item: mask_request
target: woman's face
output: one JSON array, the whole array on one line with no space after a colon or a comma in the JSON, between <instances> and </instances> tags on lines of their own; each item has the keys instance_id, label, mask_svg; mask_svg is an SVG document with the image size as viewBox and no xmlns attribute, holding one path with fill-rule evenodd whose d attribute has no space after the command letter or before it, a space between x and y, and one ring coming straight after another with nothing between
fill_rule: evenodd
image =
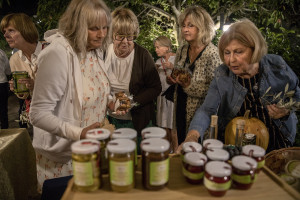
<instances>
[{"instance_id":1,"label":"woman's face","mask_svg":"<svg viewBox=\"0 0 300 200\"><path fill-rule=\"evenodd\" d=\"M22 49L22 48L26 42L25 40L19 31L14 28L14 27L10 25L5 28L4 29L4 36L7 42L11 49L12 48Z\"/></svg>"},{"instance_id":2,"label":"woman's face","mask_svg":"<svg viewBox=\"0 0 300 200\"><path fill-rule=\"evenodd\" d=\"M118 56L122 57L127 56L130 54L134 47L134 41L133 41L135 38L134 34L128 34L114 32L113 37L113 44L115 52Z\"/></svg>"},{"instance_id":3,"label":"woman's face","mask_svg":"<svg viewBox=\"0 0 300 200\"><path fill-rule=\"evenodd\" d=\"M185 40L190 43L190 42L197 41L199 30L191 21L190 18L189 14L185 19L182 26L181 30L182 34L183 35Z\"/></svg>"},{"instance_id":4,"label":"woman's face","mask_svg":"<svg viewBox=\"0 0 300 200\"><path fill-rule=\"evenodd\" d=\"M155 51L158 57L162 57L167 56L165 55L169 52L169 48L164 46L162 46L157 42L155 42Z\"/></svg>"},{"instance_id":5,"label":"woman's face","mask_svg":"<svg viewBox=\"0 0 300 200\"><path fill-rule=\"evenodd\" d=\"M246 46L242 44L237 40L232 40L224 50L224 59L225 63L233 73L241 77L246 77L253 68L254 64L250 64L251 58L253 53L251 48Z\"/></svg>"},{"instance_id":6,"label":"woman's face","mask_svg":"<svg viewBox=\"0 0 300 200\"><path fill-rule=\"evenodd\" d=\"M100 24L103 26L92 26L88 28L88 33L87 46L87 50L90 50L95 49L101 47L104 40L107 34L108 29L106 21L106 19Z\"/></svg>"}]
</instances>

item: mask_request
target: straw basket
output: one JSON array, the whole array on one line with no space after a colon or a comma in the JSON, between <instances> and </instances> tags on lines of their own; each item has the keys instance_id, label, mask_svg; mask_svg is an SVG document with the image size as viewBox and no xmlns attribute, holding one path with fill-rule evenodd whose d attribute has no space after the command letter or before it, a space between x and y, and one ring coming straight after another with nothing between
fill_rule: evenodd
<instances>
[{"instance_id":1,"label":"straw basket","mask_svg":"<svg viewBox=\"0 0 300 200\"><path fill-rule=\"evenodd\" d=\"M270 169L276 174L278 175L285 172L285 165L291 160L300 160L300 147L292 147L288 148L285 148L277 150L274 150L265 155L265 165Z\"/></svg>"}]
</instances>

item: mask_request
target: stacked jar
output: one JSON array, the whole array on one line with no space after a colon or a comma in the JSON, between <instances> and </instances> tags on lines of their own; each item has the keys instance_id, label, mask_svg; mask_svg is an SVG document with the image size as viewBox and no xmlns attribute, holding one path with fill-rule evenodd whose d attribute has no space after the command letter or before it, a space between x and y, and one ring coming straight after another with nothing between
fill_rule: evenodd
<instances>
[{"instance_id":1,"label":"stacked jar","mask_svg":"<svg viewBox=\"0 0 300 200\"><path fill-rule=\"evenodd\" d=\"M200 153L202 150L202 145L196 142L187 142L183 143L183 144L181 152L181 157L183 161L183 159L185 154L189 152L196 152Z\"/></svg>"},{"instance_id":2,"label":"stacked jar","mask_svg":"<svg viewBox=\"0 0 300 200\"><path fill-rule=\"evenodd\" d=\"M207 157L203 154L198 152L189 152L185 154L183 158L183 166L182 171L183 169L183 174L188 182L192 184L197 184L202 183L203 178L204 174L204 167L207 161Z\"/></svg>"},{"instance_id":3,"label":"stacked jar","mask_svg":"<svg viewBox=\"0 0 300 200\"><path fill-rule=\"evenodd\" d=\"M257 168L256 172L259 173L261 169L264 165L265 163L265 149L262 148L262 147L255 145L245 145L244 147L243 145L242 151L244 155L254 158L257 162Z\"/></svg>"},{"instance_id":4,"label":"stacked jar","mask_svg":"<svg viewBox=\"0 0 300 200\"><path fill-rule=\"evenodd\" d=\"M229 155L228 151L225 150L220 148L216 148L210 149L210 148L206 150L206 155L209 161L219 161L228 162L230 156Z\"/></svg>"},{"instance_id":5,"label":"stacked jar","mask_svg":"<svg viewBox=\"0 0 300 200\"><path fill-rule=\"evenodd\" d=\"M149 127L145 128L141 131L142 139L153 138L157 138L168 139L166 138L167 136L166 131L162 128L158 127Z\"/></svg>"},{"instance_id":6,"label":"stacked jar","mask_svg":"<svg viewBox=\"0 0 300 200\"><path fill-rule=\"evenodd\" d=\"M210 149L222 149L223 147L223 143L220 141L216 139L207 139L203 141L203 151L205 154L207 150Z\"/></svg>"}]
</instances>

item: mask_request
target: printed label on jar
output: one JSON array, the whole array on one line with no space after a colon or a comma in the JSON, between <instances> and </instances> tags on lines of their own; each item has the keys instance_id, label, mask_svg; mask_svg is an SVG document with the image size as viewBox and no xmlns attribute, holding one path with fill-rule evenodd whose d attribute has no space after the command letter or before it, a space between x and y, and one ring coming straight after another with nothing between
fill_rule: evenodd
<instances>
[{"instance_id":1,"label":"printed label on jar","mask_svg":"<svg viewBox=\"0 0 300 200\"><path fill-rule=\"evenodd\" d=\"M110 182L115 185L120 186L124 186L131 185L133 182L133 161L120 162L112 161L110 160L109 166L110 174Z\"/></svg>"},{"instance_id":2,"label":"printed label on jar","mask_svg":"<svg viewBox=\"0 0 300 200\"><path fill-rule=\"evenodd\" d=\"M258 162L257 163L257 169L258 169L262 168L265 164L265 160L262 161Z\"/></svg>"},{"instance_id":3,"label":"printed label on jar","mask_svg":"<svg viewBox=\"0 0 300 200\"><path fill-rule=\"evenodd\" d=\"M232 179L237 182L240 183L245 184L249 184L255 181L256 179L256 173L253 180L251 179L251 175L242 175L232 174Z\"/></svg>"},{"instance_id":4,"label":"printed label on jar","mask_svg":"<svg viewBox=\"0 0 300 200\"><path fill-rule=\"evenodd\" d=\"M78 162L73 160L73 167L74 181L76 185L81 186L90 186L94 184L93 175L93 166L91 162Z\"/></svg>"},{"instance_id":5,"label":"printed label on jar","mask_svg":"<svg viewBox=\"0 0 300 200\"><path fill-rule=\"evenodd\" d=\"M155 162L150 162L150 185L156 186L157 185L162 185L168 182L169 176L169 158L163 161Z\"/></svg>"},{"instance_id":6,"label":"printed label on jar","mask_svg":"<svg viewBox=\"0 0 300 200\"><path fill-rule=\"evenodd\" d=\"M231 180L225 183L217 183L210 180L205 177L204 178L204 185L205 185L207 189L214 191L221 191L228 190L231 186Z\"/></svg>"},{"instance_id":7,"label":"printed label on jar","mask_svg":"<svg viewBox=\"0 0 300 200\"><path fill-rule=\"evenodd\" d=\"M199 173L192 173L187 170L183 167L182 170L183 168L183 172L184 176L185 176L190 179L194 180L198 180L202 179L204 175L204 171Z\"/></svg>"}]
</instances>

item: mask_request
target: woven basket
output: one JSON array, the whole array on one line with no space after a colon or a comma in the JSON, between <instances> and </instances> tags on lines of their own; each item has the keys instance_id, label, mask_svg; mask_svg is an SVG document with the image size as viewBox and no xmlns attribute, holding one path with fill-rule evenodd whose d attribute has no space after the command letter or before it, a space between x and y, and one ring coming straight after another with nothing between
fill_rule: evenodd
<instances>
[{"instance_id":1,"label":"woven basket","mask_svg":"<svg viewBox=\"0 0 300 200\"><path fill-rule=\"evenodd\" d=\"M265 165L276 174L279 175L285 172L285 165L291 160L300 160L300 147L292 147L288 148L285 148L277 150L274 150L265 155Z\"/></svg>"}]
</instances>

